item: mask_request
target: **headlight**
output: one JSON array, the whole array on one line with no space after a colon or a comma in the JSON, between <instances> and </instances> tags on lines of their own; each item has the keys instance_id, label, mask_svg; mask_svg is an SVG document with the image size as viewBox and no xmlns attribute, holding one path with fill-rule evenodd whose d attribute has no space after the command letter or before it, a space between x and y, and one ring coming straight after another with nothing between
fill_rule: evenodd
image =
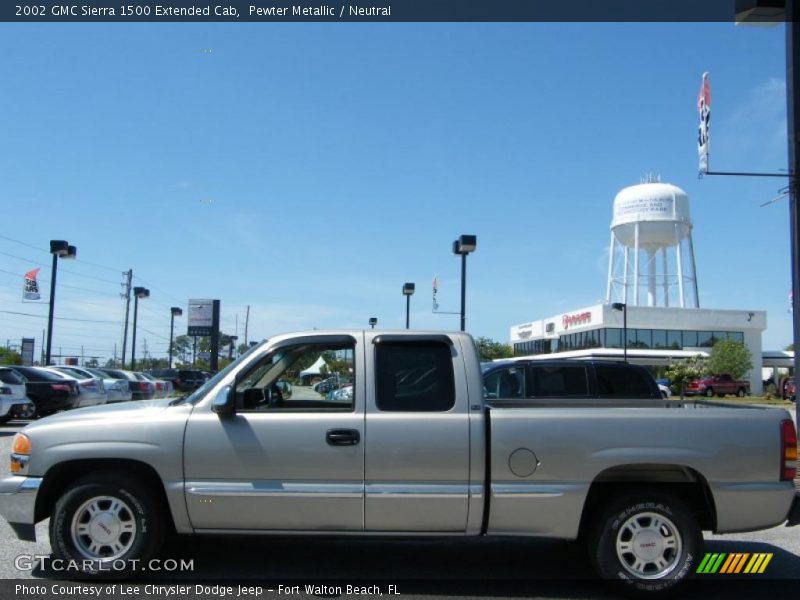
<instances>
[{"instance_id":1,"label":"headlight","mask_svg":"<svg viewBox=\"0 0 800 600\"><path fill-rule=\"evenodd\" d=\"M29 439L24 433L17 433L12 442L10 462L10 472L13 474L22 474L27 467L30 457L31 444Z\"/></svg>"}]
</instances>

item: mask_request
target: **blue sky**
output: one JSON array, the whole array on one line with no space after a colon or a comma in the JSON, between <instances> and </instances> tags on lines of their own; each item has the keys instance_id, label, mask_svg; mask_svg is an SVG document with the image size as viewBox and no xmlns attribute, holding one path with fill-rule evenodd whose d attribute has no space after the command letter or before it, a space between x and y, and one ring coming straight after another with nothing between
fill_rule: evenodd
<instances>
[{"instance_id":1,"label":"blue sky","mask_svg":"<svg viewBox=\"0 0 800 600\"><path fill-rule=\"evenodd\" d=\"M764 349L777 349L791 342L788 202L762 207L785 183L778 179L697 177L695 102L702 72L710 71L712 96L711 169L770 171L786 168L786 135L784 27L741 28L729 23L681 24L628 24L0 24L0 76L4 84L0 114L0 223L0 341L35 335L38 352L47 306L20 302L21 274L38 263L49 264L48 239L67 239L78 247L79 261L60 264L56 316L107 322L56 321L53 343L68 352L110 356L122 330L121 271L133 268L136 284L151 286L152 297L141 303L139 350L147 337L150 353L166 355L170 305L184 306L188 298L221 298L224 331L243 333L245 306L251 305L250 339L310 327L364 327L372 315L385 327L404 327L403 282L413 280L412 327L457 329L459 317L431 314L431 279L438 273L440 310L458 311L459 263L449 246L460 233L476 233L479 247L468 263L467 328L471 333L507 341L509 326L591 304L604 298L613 195L651 171L686 190L690 197L701 306L768 311ZM39 274L44 293L49 289L49 268Z\"/></svg>"}]
</instances>

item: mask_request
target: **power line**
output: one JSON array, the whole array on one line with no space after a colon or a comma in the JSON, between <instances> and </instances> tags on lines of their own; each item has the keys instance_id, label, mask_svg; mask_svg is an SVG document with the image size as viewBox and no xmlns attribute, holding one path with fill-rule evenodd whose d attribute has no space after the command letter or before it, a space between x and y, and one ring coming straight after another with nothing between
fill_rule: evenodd
<instances>
[{"instance_id":1,"label":"power line","mask_svg":"<svg viewBox=\"0 0 800 600\"><path fill-rule=\"evenodd\" d=\"M122 323L116 321L84 319L77 318L57 317L53 318L58 320L75 321L83 322L100 323L113 323L118 325ZM48 318L48 315L38 315L34 314L11 311L0 310L0 313L34 317L41 318Z\"/></svg>"}]
</instances>

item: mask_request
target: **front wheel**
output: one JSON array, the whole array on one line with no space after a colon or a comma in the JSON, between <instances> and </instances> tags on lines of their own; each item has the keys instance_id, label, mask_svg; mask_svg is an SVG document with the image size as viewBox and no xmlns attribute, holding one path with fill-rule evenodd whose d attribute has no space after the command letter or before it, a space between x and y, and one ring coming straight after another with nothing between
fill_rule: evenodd
<instances>
[{"instance_id":1,"label":"front wheel","mask_svg":"<svg viewBox=\"0 0 800 600\"><path fill-rule=\"evenodd\" d=\"M736 393L737 397L741 397L739 398L745 397L746 393L745 389L743 388L739 388Z\"/></svg>"},{"instance_id":2,"label":"front wheel","mask_svg":"<svg viewBox=\"0 0 800 600\"><path fill-rule=\"evenodd\" d=\"M153 492L135 478L109 472L88 476L76 482L59 498L52 512L50 524L50 539L54 557L63 559L66 564L76 564L79 571L71 575L78 577L98 579L122 578L130 576L134 570L140 570L159 549L164 536L164 520Z\"/></svg>"},{"instance_id":3,"label":"front wheel","mask_svg":"<svg viewBox=\"0 0 800 600\"><path fill-rule=\"evenodd\" d=\"M644 594L664 593L674 589L685 581L691 574L702 549L702 534L695 518L684 504L674 496L654 490L635 493L611 502L601 511L593 533L589 539L589 551L596 570L601 577L629 592Z\"/></svg>"},{"instance_id":4,"label":"front wheel","mask_svg":"<svg viewBox=\"0 0 800 600\"><path fill-rule=\"evenodd\" d=\"M712 397L714 396L714 392L713 388L710 387L705 390L705 396L708 397Z\"/></svg>"}]
</instances>

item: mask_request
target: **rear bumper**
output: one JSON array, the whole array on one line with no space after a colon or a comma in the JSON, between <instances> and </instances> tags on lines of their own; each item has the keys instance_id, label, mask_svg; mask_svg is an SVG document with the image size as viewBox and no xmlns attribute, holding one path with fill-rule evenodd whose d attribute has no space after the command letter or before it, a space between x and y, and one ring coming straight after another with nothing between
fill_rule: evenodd
<instances>
[{"instance_id":1,"label":"rear bumper","mask_svg":"<svg viewBox=\"0 0 800 600\"><path fill-rule=\"evenodd\" d=\"M36 405L40 413L43 412L54 412L60 410L67 410L76 407L78 402L78 396L54 397L48 397L44 398L36 397L33 401Z\"/></svg>"},{"instance_id":2,"label":"rear bumper","mask_svg":"<svg viewBox=\"0 0 800 600\"><path fill-rule=\"evenodd\" d=\"M19 539L26 541L35 541L35 505L38 492L42 479L37 477L12 476L0 481L0 514L10 525Z\"/></svg>"},{"instance_id":3,"label":"rear bumper","mask_svg":"<svg viewBox=\"0 0 800 600\"><path fill-rule=\"evenodd\" d=\"M800 492L796 492L789 512L786 524L787 527L791 526L795 526L800 524Z\"/></svg>"}]
</instances>

